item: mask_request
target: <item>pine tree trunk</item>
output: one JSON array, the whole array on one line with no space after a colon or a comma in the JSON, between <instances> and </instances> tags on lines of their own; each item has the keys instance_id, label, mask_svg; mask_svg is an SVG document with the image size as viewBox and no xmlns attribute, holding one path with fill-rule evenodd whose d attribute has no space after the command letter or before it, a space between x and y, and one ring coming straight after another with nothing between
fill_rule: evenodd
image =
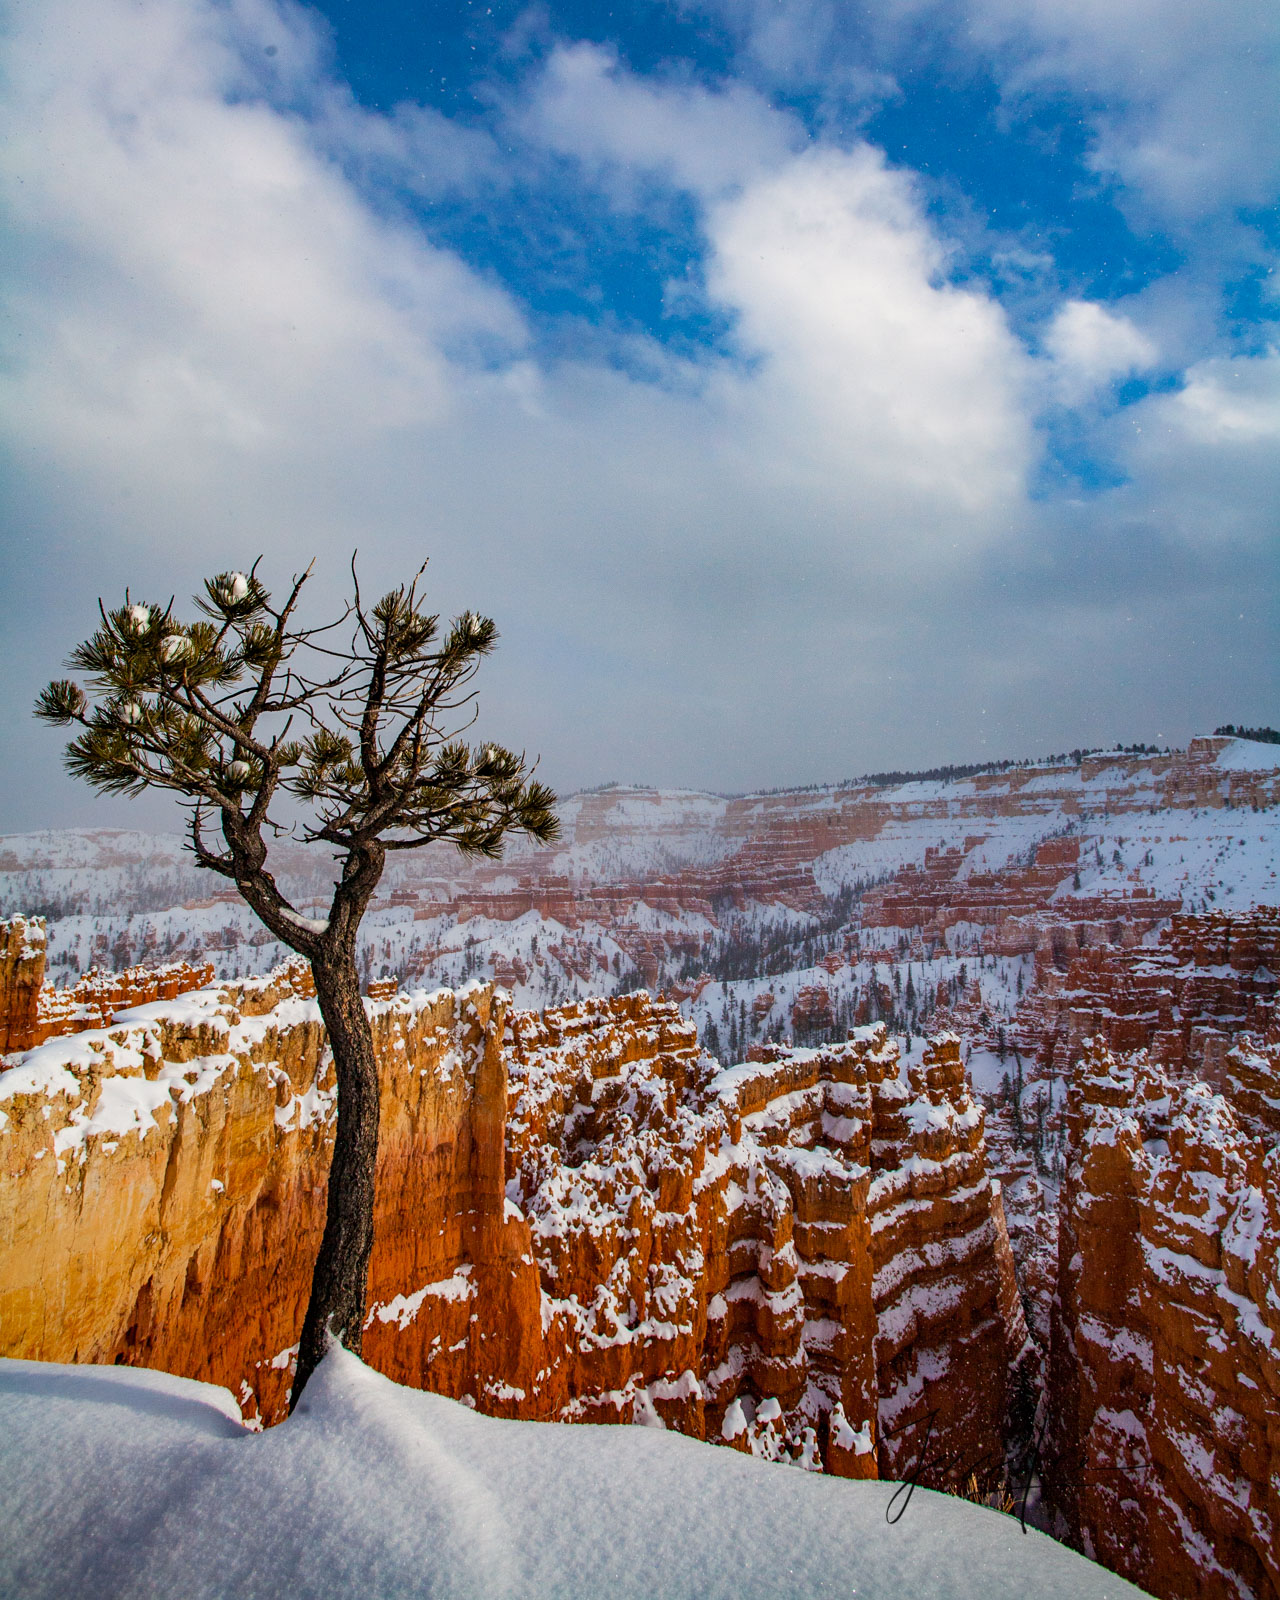
<instances>
[{"instance_id":1,"label":"pine tree trunk","mask_svg":"<svg viewBox=\"0 0 1280 1600\"><path fill-rule=\"evenodd\" d=\"M333 1336L356 1355L361 1351L369 1263L373 1238L373 1215L379 1120L379 1084L370 1023L362 1001L353 950L327 961L312 961L318 1000L334 1059L337 1082L337 1129L328 1182L326 1225L314 1271L310 1299L304 1322L290 1404L291 1413Z\"/></svg>"}]
</instances>

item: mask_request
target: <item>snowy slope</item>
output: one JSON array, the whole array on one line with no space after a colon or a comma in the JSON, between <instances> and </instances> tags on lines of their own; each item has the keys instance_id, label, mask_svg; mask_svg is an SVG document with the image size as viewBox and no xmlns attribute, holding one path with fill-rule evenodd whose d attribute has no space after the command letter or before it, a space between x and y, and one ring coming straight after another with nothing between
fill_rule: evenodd
<instances>
[{"instance_id":1,"label":"snowy slope","mask_svg":"<svg viewBox=\"0 0 1280 1600\"><path fill-rule=\"evenodd\" d=\"M1181 899L1186 911L1217 910L1239 911L1280 902L1280 809L1274 807L1258 812L1212 809L1130 814L1092 821L1078 829L1083 841L1080 875L1082 896L1130 893L1136 883L1162 898ZM1065 881L1059 896L1068 900L1074 891Z\"/></svg>"},{"instance_id":2,"label":"snowy slope","mask_svg":"<svg viewBox=\"0 0 1280 1600\"><path fill-rule=\"evenodd\" d=\"M893 1485L853 1483L774 1466L653 1429L515 1423L478 1416L452 1401L398 1386L336 1349L318 1371L295 1418L264 1434L243 1430L229 1392L137 1369L0 1362L0 1496L7 1524L0 1545L0 1593L37 1600L82 1596L179 1600L234 1600L238 1597L386 1600L407 1596L604 1600L829 1596L911 1600L1121 1600L1140 1591L1009 1516L918 1489L894 1526L885 1521Z\"/></svg>"}]
</instances>

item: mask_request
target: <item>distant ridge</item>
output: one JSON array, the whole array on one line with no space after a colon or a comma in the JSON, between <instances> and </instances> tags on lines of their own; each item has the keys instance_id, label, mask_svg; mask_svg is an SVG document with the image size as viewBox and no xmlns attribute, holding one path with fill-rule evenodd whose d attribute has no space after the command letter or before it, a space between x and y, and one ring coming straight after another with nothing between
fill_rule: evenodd
<instances>
[{"instance_id":1,"label":"distant ridge","mask_svg":"<svg viewBox=\"0 0 1280 1600\"><path fill-rule=\"evenodd\" d=\"M1178 754L1176 747L1137 742L1129 745L1082 747L1040 757L995 759L982 762L943 765L917 770L891 769L828 782L795 783L742 791L685 789L677 785L669 791L705 795L722 801L843 790L867 786L886 788L917 782L954 782L984 775L1039 768L1078 766L1087 758L1102 756L1157 756ZM1214 729L1214 734L1280 746L1280 730L1264 727L1250 729L1230 724ZM657 792L663 785L609 781L577 789L565 799L617 791Z\"/></svg>"},{"instance_id":2,"label":"distant ridge","mask_svg":"<svg viewBox=\"0 0 1280 1600\"><path fill-rule=\"evenodd\" d=\"M1270 727L1250 728L1228 724L1214 729L1215 736L1229 736L1261 743L1280 744L1280 731Z\"/></svg>"},{"instance_id":3,"label":"distant ridge","mask_svg":"<svg viewBox=\"0 0 1280 1600\"><path fill-rule=\"evenodd\" d=\"M915 771L890 771L866 774L855 782L884 787L910 782L942 782L962 780L973 776L1041 766L1050 767L1072 764L1078 766L1086 757L1101 754L1134 755L1159 755L1168 753L1168 747L1142 744L1134 744L1129 746L1082 748L1040 758L1005 759L973 764L949 765Z\"/></svg>"},{"instance_id":4,"label":"distant ridge","mask_svg":"<svg viewBox=\"0 0 1280 1600\"><path fill-rule=\"evenodd\" d=\"M912 782L941 782L960 781L974 776L1041 767L1079 766L1085 758L1100 755L1164 755L1173 753L1170 747L1136 743L1131 745L1081 748L1037 758L998 759L968 764L950 764L919 770L890 770L871 773L827 784L790 785L750 792L754 794L774 795L854 788L862 786L893 787ZM740 794L726 798L744 798Z\"/></svg>"}]
</instances>

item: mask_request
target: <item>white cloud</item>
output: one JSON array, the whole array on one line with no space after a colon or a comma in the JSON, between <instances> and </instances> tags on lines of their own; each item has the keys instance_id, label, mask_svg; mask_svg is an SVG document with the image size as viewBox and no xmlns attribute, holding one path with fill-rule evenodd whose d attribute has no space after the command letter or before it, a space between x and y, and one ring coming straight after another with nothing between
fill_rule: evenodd
<instances>
[{"instance_id":1,"label":"white cloud","mask_svg":"<svg viewBox=\"0 0 1280 1600\"><path fill-rule=\"evenodd\" d=\"M712 292L739 312L742 340L763 352L763 370L753 389L768 418L756 413L762 449L772 443L777 469L800 478L813 473L848 486L849 502L897 509L899 550L944 548L982 538L982 518L1002 519L1020 496L1033 449L1023 401L1029 366L999 307L985 295L945 283L945 254L924 217L906 175L889 171L880 155L865 145L848 154L824 151L801 157L712 210L709 226L714 252L707 272Z\"/></svg>"},{"instance_id":2,"label":"white cloud","mask_svg":"<svg viewBox=\"0 0 1280 1600\"><path fill-rule=\"evenodd\" d=\"M78 262L73 284L25 283L26 360L6 387L12 429L52 453L73 457L77 474L131 479L143 494L168 481L171 502L208 490L234 457L239 481L252 461L307 499L317 458L330 478L409 437L463 460L510 452L508 430L540 419L555 432L605 436L591 448L589 472L629 471L638 452L652 449L655 471L694 425L708 482L744 471L762 494L806 493L816 543L869 554L967 548L1018 493L1031 445L1018 394L1026 361L993 301L942 282L945 260L904 175L891 173L872 150L791 155L794 127L749 94L640 83L591 47L559 51L534 97L530 122L564 148L614 160L624 172L668 166L670 179L718 196L707 213L710 292L736 317L755 366L723 366L692 377L700 405L580 367L541 376L525 362L477 373L450 361L449 349L486 336L520 345L518 312L449 254L378 218L308 141L304 123L232 94L244 86L240 57L202 4L152 0L139 9L61 2L62 27L18 43L16 80L24 89L6 159L18 217L28 234ZM278 37L270 10L235 13L238 42ZM582 395L605 393L620 422L578 413ZM94 33L91 52L76 49L76 18Z\"/></svg>"},{"instance_id":3,"label":"white cloud","mask_svg":"<svg viewBox=\"0 0 1280 1600\"><path fill-rule=\"evenodd\" d=\"M1044 338L1044 348L1053 365L1051 382L1057 399L1065 404L1077 404L1115 381L1155 367L1159 356L1155 344L1127 318L1093 302L1074 300L1064 303L1052 319Z\"/></svg>"},{"instance_id":4,"label":"white cloud","mask_svg":"<svg viewBox=\"0 0 1280 1600\"><path fill-rule=\"evenodd\" d=\"M1014 94L1064 87L1083 98L1096 138L1092 159L1098 171L1119 178L1132 204L1173 221L1185 221L1238 206L1266 204L1280 184L1280 143L1264 135L1280 97L1280 11L1268 0L1226 0L1206 7L1181 0L1081 0L1065 7L1056 0L982 0L964 11L973 39L1000 60L1006 90Z\"/></svg>"},{"instance_id":5,"label":"white cloud","mask_svg":"<svg viewBox=\"0 0 1280 1600\"><path fill-rule=\"evenodd\" d=\"M1271 565L1270 580L1239 581L1242 600L1250 610L1274 605L1275 566L1280 534L1280 353L1275 350L1259 356L1209 359L1189 367L1178 390L1152 395L1114 420L1119 457L1132 479L1116 497L1127 511L1162 529L1166 537L1202 554L1235 550ZM1272 639L1256 663L1265 680L1279 658Z\"/></svg>"},{"instance_id":6,"label":"white cloud","mask_svg":"<svg viewBox=\"0 0 1280 1600\"><path fill-rule=\"evenodd\" d=\"M51 2L10 47L14 88L4 132L3 178L12 218L31 247L57 260L56 281L50 285L34 256L14 308L25 335L0 391L15 433L100 462L102 470L167 475L227 449L269 453L303 434L339 442L355 414L364 429L422 424L441 417L453 402L445 346L482 337L520 344L524 331L514 307L450 255L371 215L339 174L310 150L303 124L238 96L245 73L213 7L153 0L132 7ZM259 43L282 36L273 9L240 10L228 17L239 34L256 22Z\"/></svg>"},{"instance_id":7,"label":"white cloud","mask_svg":"<svg viewBox=\"0 0 1280 1600\"><path fill-rule=\"evenodd\" d=\"M948 0L878 0L854 9L841 0L683 0L687 12L713 12L736 33L759 81L846 88L876 70L907 75L925 58L944 72L960 63L992 73L1010 105L1068 93L1092 136L1091 162L1098 174L1120 182L1122 203L1144 217L1181 227L1240 206L1264 206L1280 189L1280 143L1271 134L1280 97L1280 11L1271 0L1220 0L1210 5L1181 0Z\"/></svg>"},{"instance_id":8,"label":"white cloud","mask_svg":"<svg viewBox=\"0 0 1280 1600\"><path fill-rule=\"evenodd\" d=\"M705 270L709 296L735 318L737 340L757 369L721 369L706 390L706 417L753 478L819 495L825 502L894 524L894 551L967 549L981 533L982 517L1003 517L1020 492L1033 449L1024 394L1031 368L997 304L985 294L947 284L947 252L930 225L908 174L892 171L872 148L799 150L795 122L745 90L712 91L686 83L641 82L595 45L558 49L534 91L524 130L594 170L608 161L631 183L636 172L659 173L702 197L708 249Z\"/></svg>"},{"instance_id":9,"label":"white cloud","mask_svg":"<svg viewBox=\"0 0 1280 1600\"><path fill-rule=\"evenodd\" d=\"M1253 445L1280 441L1280 350L1272 350L1263 356L1212 360L1197 364L1187 372L1182 391L1159 402L1157 410L1161 418L1185 438L1201 445Z\"/></svg>"},{"instance_id":10,"label":"white cloud","mask_svg":"<svg viewBox=\"0 0 1280 1600\"><path fill-rule=\"evenodd\" d=\"M648 82L620 69L615 52L603 46L579 42L556 47L516 119L523 136L580 161L601 176L611 175L615 188L626 194L638 177L657 178L710 199L778 165L806 141L796 121L773 110L765 99L748 87L733 82L718 90L675 80Z\"/></svg>"}]
</instances>

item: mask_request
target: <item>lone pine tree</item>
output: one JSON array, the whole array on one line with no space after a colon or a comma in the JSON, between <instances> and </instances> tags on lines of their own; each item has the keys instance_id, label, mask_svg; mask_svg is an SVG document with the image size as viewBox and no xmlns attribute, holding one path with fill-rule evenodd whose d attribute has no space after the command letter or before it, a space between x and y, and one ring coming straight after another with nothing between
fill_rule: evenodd
<instances>
[{"instance_id":1,"label":"lone pine tree","mask_svg":"<svg viewBox=\"0 0 1280 1600\"><path fill-rule=\"evenodd\" d=\"M340 617L322 626L300 626L295 617L309 568L277 608L254 570L216 575L195 602L202 616L184 623L166 606L131 601L109 612L100 604L101 625L68 659L87 687L65 679L51 683L37 699L37 717L79 730L65 751L68 769L103 792L135 795L152 788L173 791L190 811L188 844L200 866L229 879L269 932L310 963L338 1078L337 1123L329 1178L326 1221L303 1327L291 1405L295 1404L331 1337L360 1352L371 1247L379 1116L379 1076L357 972L358 931L389 854L449 839L465 854L497 857L509 831L548 841L557 834L553 792L532 777L523 757L491 743L472 748L459 737L475 718L470 680L498 637L493 621L467 612L443 631L418 594L424 570L366 609L352 564L353 595ZM287 833L329 849L339 870L327 919L301 916L267 869L267 838ZM221 844L208 831L216 818Z\"/></svg>"}]
</instances>

